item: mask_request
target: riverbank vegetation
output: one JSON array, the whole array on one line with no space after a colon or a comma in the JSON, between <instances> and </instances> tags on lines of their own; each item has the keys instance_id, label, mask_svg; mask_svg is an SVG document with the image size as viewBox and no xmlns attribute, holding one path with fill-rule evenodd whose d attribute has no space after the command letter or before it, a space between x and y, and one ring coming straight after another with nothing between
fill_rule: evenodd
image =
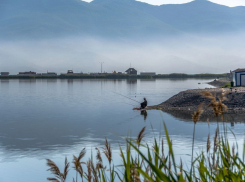
<instances>
[{"instance_id":1,"label":"riverbank vegetation","mask_svg":"<svg viewBox=\"0 0 245 182\"><path fill-rule=\"evenodd\" d=\"M229 82L225 84L224 87L225 88L231 88L231 82Z\"/></svg>"},{"instance_id":2,"label":"riverbank vegetation","mask_svg":"<svg viewBox=\"0 0 245 182\"><path fill-rule=\"evenodd\" d=\"M158 182L162 181L167 182L187 182L198 181L202 182L206 181L211 182L245 181L245 173L244 152L242 159L238 152L238 144L231 145L228 139L227 132L227 128L223 119L223 114L226 112L227 108L223 103L226 98L226 93L222 93L217 97L209 92L203 92L202 95L210 100L210 104L207 106L212 108L215 116L217 117L217 128L213 140L211 139L210 134L207 133L207 141L206 150L197 155L194 155L195 137L195 128L204 109L202 104L198 107L197 111L193 113L192 117L193 121L193 134L192 147L191 164L188 164L189 169L185 169L182 160L178 163L173 148L173 143L168 133L166 125L164 124L165 137L161 136L158 139L154 137L152 145L142 142L145 135L145 127L143 128L135 139L131 138L125 138L126 145L126 149L124 152L119 144L120 151L121 165L117 166L113 165L113 157L110 143L105 139L105 147L101 149L96 148L97 154L95 159L91 158L86 161L83 161L86 151L85 147L77 156L73 156L73 160L71 164L65 158L65 166L62 172L53 160L47 159L47 164L51 173L56 176L52 178L46 178L50 181L60 182L71 181L71 179L67 179L67 176L70 166L76 171L76 175L73 179L73 182L83 181L96 182L112 182L116 181L135 182ZM108 166L105 166L102 159L102 154L106 156ZM223 132L220 132L218 120L223 123Z\"/></svg>"}]
</instances>

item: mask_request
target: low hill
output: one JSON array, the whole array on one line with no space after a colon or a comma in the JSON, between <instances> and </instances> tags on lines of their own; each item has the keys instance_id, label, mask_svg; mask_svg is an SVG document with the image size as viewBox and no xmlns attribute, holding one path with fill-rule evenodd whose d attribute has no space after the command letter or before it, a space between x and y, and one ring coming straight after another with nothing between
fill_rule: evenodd
<instances>
[{"instance_id":1,"label":"low hill","mask_svg":"<svg viewBox=\"0 0 245 182\"><path fill-rule=\"evenodd\" d=\"M245 26L245 7L239 7L231 8L226 6L220 5L204 0L197 0L190 3L174 5L169 5L155 6L132 0L95 0L91 3L87 3L79 0L41 0L37 1L29 0L2 0L0 3L0 39L32 38L31 39L58 37L61 36L85 35L103 37L116 37L120 38L129 37L129 38L136 37L140 38L145 37L168 37L172 35L176 35L194 33L218 33L244 30Z\"/></svg>"}]
</instances>

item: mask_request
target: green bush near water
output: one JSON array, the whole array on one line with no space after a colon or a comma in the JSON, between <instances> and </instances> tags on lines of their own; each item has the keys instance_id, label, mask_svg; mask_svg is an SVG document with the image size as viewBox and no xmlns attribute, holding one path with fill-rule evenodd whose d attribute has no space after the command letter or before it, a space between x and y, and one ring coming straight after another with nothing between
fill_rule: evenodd
<instances>
[{"instance_id":1,"label":"green bush near water","mask_svg":"<svg viewBox=\"0 0 245 182\"><path fill-rule=\"evenodd\" d=\"M161 136L157 139L155 138L151 147L148 143L143 144L142 140L144 136L145 128L142 129L136 139L129 138L125 138L126 145L126 149L125 153L120 146L120 156L122 160L122 164L118 166L114 166L112 162L113 161L111 147L107 140L105 142L105 146L102 151L108 160L109 166L106 168L103 163L100 150L96 147L97 153L96 159L91 158L86 162L81 161L87 151L83 149L78 156L74 156L72 163L77 175L73 180L75 182L81 181L98 182L112 182L116 181L127 182L138 182L142 181L147 182L226 182L239 182L245 180L245 165L244 161L245 157L245 150L243 153L243 158L240 158L238 151L238 145L233 145L231 148L227 135L227 128L223 122L224 133L219 133L219 127L218 123L214 139L211 143L210 136L208 134L206 150L196 157L193 153L195 138L195 127L203 111L202 103L193 115L193 120L194 126L193 131L192 158L189 170L184 169L182 161L178 164L174 153L172 141L170 139L166 125L164 123L165 139ZM212 100L211 101L209 106L212 108L217 119L223 119L223 114L227 109L223 102L225 99L225 93L222 93L217 101L215 96L208 92L204 92L202 95ZM61 172L56 164L52 161L48 159L47 162L49 169L55 176L55 178L48 178L49 181L63 182L67 180L67 175L69 168L69 163L65 159L65 165L64 172ZM167 148L163 147L165 142L167 143ZM86 166L86 173L82 168ZM146 153L142 153L144 147ZM136 155L132 153L136 151ZM243 150L245 147L243 144Z\"/></svg>"},{"instance_id":2,"label":"green bush near water","mask_svg":"<svg viewBox=\"0 0 245 182\"><path fill-rule=\"evenodd\" d=\"M231 82L230 82L226 84L225 83L224 88L230 88L231 86Z\"/></svg>"}]
</instances>

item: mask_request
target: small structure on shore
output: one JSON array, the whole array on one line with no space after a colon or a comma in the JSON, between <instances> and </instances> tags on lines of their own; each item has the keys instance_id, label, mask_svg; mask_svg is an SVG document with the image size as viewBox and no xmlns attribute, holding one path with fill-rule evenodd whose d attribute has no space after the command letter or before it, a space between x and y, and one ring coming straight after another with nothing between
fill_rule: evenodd
<instances>
[{"instance_id":1,"label":"small structure on shore","mask_svg":"<svg viewBox=\"0 0 245 182\"><path fill-rule=\"evenodd\" d=\"M18 76L19 75L36 75L36 72L30 71L28 72L19 72Z\"/></svg>"},{"instance_id":2,"label":"small structure on shore","mask_svg":"<svg viewBox=\"0 0 245 182\"><path fill-rule=\"evenodd\" d=\"M232 81L234 82L234 86L245 86L245 68L239 68L233 71L232 72Z\"/></svg>"},{"instance_id":3,"label":"small structure on shore","mask_svg":"<svg viewBox=\"0 0 245 182\"><path fill-rule=\"evenodd\" d=\"M79 73L74 73L73 70L67 70L67 73L61 73L61 75L83 75L83 72Z\"/></svg>"},{"instance_id":4,"label":"small structure on shore","mask_svg":"<svg viewBox=\"0 0 245 182\"><path fill-rule=\"evenodd\" d=\"M124 72L128 73L127 74L133 75L137 75L137 70L133 68L130 68Z\"/></svg>"},{"instance_id":5,"label":"small structure on shore","mask_svg":"<svg viewBox=\"0 0 245 182\"><path fill-rule=\"evenodd\" d=\"M69 70L68 69L67 74L73 74L73 70Z\"/></svg>"},{"instance_id":6,"label":"small structure on shore","mask_svg":"<svg viewBox=\"0 0 245 182\"><path fill-rule=\"evenodd\" d=\"M157 74L154 72L140 72L140 75L146 75L155 76Z\"/></svg>"},{"instance_id":7,"label":"small structure on shore","mask_svg":"<svg viewBox=\"0 0 245 182\"><path fill-rule=\"evenodd\" d=\"M57 73L53 72L48 72L47 70L47 73L43 73L40 75L57 75Z\"/></svg>"},{"instance_id":8,"label":"small structure on shore","mask_svg":"<svg viewBox=\"0 0 245 182\"><path fill-rule=\"evenodd\" d=\"M1 72L1 75L6 76L10 75L9 74L9 72Z\"/></svg>"}]
</instances>

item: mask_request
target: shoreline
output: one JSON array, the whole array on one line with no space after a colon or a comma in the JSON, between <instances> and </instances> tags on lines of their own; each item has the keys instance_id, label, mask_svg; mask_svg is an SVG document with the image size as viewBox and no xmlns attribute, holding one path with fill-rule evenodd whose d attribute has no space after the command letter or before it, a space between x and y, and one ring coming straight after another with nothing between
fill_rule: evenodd
<instances>
[{"instance_id":1,"label":"shoreline","mask_svg":"<svg viewBox=\"0 0 245 182\"><path fill-rule=\"evenodd\" d=\"M193 114L193 112L197 110L198 106L202 103L204 103L204 111L203 115L208 115L213 114L213 110L209 107L207 107L211 100L204 97L200 94L201 92L206 91L210 92L218 97L222 92L228 92L227 96L226 94L227 99L223 103L228 107L227 114L244 113L245 113L245 87L238 87L233 89L227 88L216 88L196 89L192 89L184 91L181 92L173 96L164 102L160 104L152 106L148 106L146 110L160 110L171 113L178 112Z\"/></svg>"},{"instance_id":2,"label":"shoreline","mask_svg":"<svg viewBox=\"0 0 245 182\"><path fill-rule=\"evenodd\" d=\"M225 87L225 85L230 83L231 81L227 79L222 79L216 80L216 79L213 81L208 83L209 85L221 88L221 87Z\"/></svg>"},{"instance_id":3,"label":"shoreline","mask_svg":"<svg viewBox=\"0 0 245 182\"><path fill-rule=\"evenodd\" d=\"M179 74L175 73L173 74L165 74L150 76L152 75L138 75L118 74L107 74L97 75L79 74L75 74L49 75L0 75L0 79L191 79L189 78L198 79L216 79L217 77L224 78L226 77L226 74L195 74L191 75L185 74Z\"/></svg>"}]
</instances>

